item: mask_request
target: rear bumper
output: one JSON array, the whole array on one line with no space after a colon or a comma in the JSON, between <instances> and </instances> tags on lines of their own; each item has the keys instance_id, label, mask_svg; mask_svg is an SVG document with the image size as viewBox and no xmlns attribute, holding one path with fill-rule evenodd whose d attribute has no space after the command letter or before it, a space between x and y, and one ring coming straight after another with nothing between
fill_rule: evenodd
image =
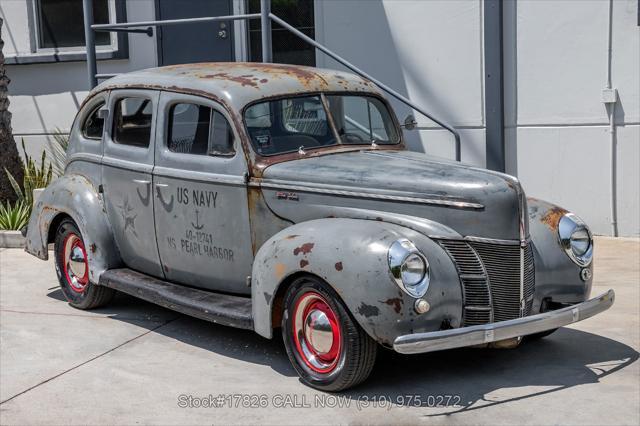
<instances>
[{"instance_id":1,"label":"rear bumper","mask_svg":"<svg viewBox=\"0 0 640 426\"><path fill-rule=\"evenodd\" d=\"M553 329L586 319L606 310L612 306L615 296L614 292L611 288L608 292L582 303L557 310L512 320L480 325L433 332L404 335L396 338L393 345L394 350L400 353L409 354L422 353L455 348L478 345L514 338Z\"/></svg>"}]
</instances>

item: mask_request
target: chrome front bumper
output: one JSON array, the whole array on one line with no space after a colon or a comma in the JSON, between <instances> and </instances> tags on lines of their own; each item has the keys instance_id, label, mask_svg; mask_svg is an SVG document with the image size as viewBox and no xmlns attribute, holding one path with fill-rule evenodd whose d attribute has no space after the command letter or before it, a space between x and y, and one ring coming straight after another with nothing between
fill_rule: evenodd
<instances>
[{"instance_id":1,"label":"chrome front bumper","mask_svg":"<svg viewBox=\"0 0 640 426\"><path fill-rule=\"evenodd\" d=\"M612 306L615 296L614 290L609 291L597 297L581 303L557 310L507 321L493 323L425 333L419 333L400 336L395 339L393 346L394 350L400 353L409 354L422 353L455 348L479 345L514 338L557 328L586 319L606 310Z\"/></svg>"}]
</instances>

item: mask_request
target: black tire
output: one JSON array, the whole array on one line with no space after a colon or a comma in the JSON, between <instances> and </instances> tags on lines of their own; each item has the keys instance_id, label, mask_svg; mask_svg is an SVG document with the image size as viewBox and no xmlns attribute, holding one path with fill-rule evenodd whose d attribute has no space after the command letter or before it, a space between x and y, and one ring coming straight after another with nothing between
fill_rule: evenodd
<instances>
[{"instance_id":1,"label":"black tire","mask_svg":"<svg viewBox=\"0 0 640 426\"><path fill-rule=\"evenodd\" d=\"M558 330L557 328L533 334L525 336L525 340L528 341L535 341L543 338L548 336Z\"/></svg>"},{"instance_id":2,"label":"black tire","mask_svg":"<svg viewBox=\"0 0 640 426\"><path fill-rule=\"evenodd\" d=\"M55 262L56 271L62 292L70 305L76 308L86 310L103 306L109 302L115 294L115 290L105 287L96 285L89 280L88 263L86 259L86 252L81 233L75 223L70 219L64 219L60 224L56 231L54 244ZM74 244L84 255L85 270L80 280L78 280L78 276L72 272L66 259L69 244Z\"/></svg>"},{"instance_id":3,"label":"black tire","mask_svg":"<svg viewBox=\"0 0 640 426\"><path fill-rule=\"evenodd\" d=\"M287 291L284 302L284 310L282 320L282 335L287 354L290 361L304 383L311 387L325 391L339 391L356 386L366 380L371 372L375 362L377 350L377 343L367 335L353 318L339 297L332 288L319 279L311 276L305 276L295 280ZM308 348L314 348L306 339L304 330L298 333L294 332L295 317L301 304L324 303L326 307L330 308L330 314L339 328L331 327L333 339L330 353L334 351L334 345L338 345L329 371L323 372L313 367L301 348L302 343ZM315 302L308 302L309 299L319 299ZM295 335L299 333L300 337L296 339Z\"/></svg>"}]
</instances>

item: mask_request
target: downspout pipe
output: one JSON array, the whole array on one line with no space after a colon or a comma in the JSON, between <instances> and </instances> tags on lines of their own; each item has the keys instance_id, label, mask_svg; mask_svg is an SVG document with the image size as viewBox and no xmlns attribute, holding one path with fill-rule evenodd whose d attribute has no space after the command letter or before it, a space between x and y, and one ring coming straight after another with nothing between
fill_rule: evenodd
<instances>
[{"instance_id":1,"label":"downspout pipe","mask_svg":"<svg viewBox=\"0 0 640 426\"><path fill-rule=\"evenodd\" d=\"M606 105L609 121L610 155L610 204L611 226L611 232L614 237L618 237L617 210L617 131L615 121L615 112L617 101L617 92L612 85L612 42L613 20L613 0L609 0L608 19L608 41L607 64L607 78L606 87L603 93L603 101Z\"/></svg>"},{"instance_id":2,"label":"downspout pipe","mask_svg":"<svg viewBox=\"0 0 640 426\"><path fill-rule=\"evenodd\" d=\"M97 71L95 45L94 33L92 26L94 20L93 7L93 0L83 0L83 14L84 26L85 42L88 78L90 89L93 89L97 84L97 79L96 77Z\"/></svg>"}]
</instances>

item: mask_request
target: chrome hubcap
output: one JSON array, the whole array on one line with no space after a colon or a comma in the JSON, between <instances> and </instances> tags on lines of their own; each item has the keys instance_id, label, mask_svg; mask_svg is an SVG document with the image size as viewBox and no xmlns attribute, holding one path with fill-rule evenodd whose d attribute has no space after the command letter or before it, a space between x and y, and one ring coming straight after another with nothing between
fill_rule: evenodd
<instances>
[{"instance_id":1,"label":"chrome hubcap","mask_svg":"<svg viewBox=\"0 0 640 426\"><path fill-rule=\"evenodd\" d=\"M319 354L326 354L330 351L333 344L334 337L330 322L326 314L320 310L314 309L307 315L304 328L305 330L305 338L313 350Z\"/></svg>"},{"instance_id":2,"label":"chrome hubcap","mask_svg":"<svg viewBox=\"0 0 640 426\"><path fill-rule=\"evenodd\" d=\"M83 292L88 281L88 268L86 252L82 241L80 237L74 234L70 234L65 240L64 245L64 273L67 280L70 285L71 289L77 292Z\"/></svg>"}]
</instances>

